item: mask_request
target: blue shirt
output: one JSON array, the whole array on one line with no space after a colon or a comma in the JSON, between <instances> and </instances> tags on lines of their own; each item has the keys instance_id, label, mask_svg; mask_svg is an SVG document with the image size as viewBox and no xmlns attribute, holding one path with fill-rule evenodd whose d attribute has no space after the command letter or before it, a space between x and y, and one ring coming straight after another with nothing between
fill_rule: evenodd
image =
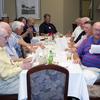
<instances>
[{"instance_id":1,"label":"blue shirt","mask_svg":"<svg viewBox=\"0 0 100 100\"><path fill-rule=\"evenodd\" d=\"M82 42L82 43L78 49L78 53L81 59L82 64L88 67L93 67L100 68L100 54L90 54L89 51L91 47L91 44L95 44L100 45L100 40L97 41L97 43L94 43L94 37L92 36L90 37Z\"/></svg>"}]
</instances>

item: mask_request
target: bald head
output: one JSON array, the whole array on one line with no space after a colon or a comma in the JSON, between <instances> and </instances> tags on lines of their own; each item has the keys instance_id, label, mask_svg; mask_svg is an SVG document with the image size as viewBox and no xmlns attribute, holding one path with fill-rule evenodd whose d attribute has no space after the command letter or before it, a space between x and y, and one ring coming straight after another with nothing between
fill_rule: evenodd
<instances>
[{"instance_id":1,"label":"bald head","mask_svg":"<svg viewBox=\"0 0 100 100\"><path fill-rule=\"evenodd\" d=\"M97 23L94 23L93 27L98 27L100 30L100 22L95 22Z\"/></svg>"},{"instance_id":2,"label":"bald head","mask_svg":"<svg viewBox=\"0 0 100 100\"><path fill-rule=\"evenodd\" d=\"M10 35L8 33L5 29L0 27L0 47L4 47L7 43L7 39L8 39Z\"/></svg>"},{"instance_id":3,"label":"bald head","mask_svg":"<svg viewBox=\"0 0 100 100\"><path fill-rule=\"evenodd\" d=\"M5 22L0 22L0 28L4 28L10 35L12 32L11 28L9 24Z\"/></svg>"},{"instance_id":4,"label":"bald head","mask_svg":"<svg viewBox=\"0 0 100 100\"><path fill-rule=\"evenodd\" d=\"M100 40L100 22L96 22L95 24L94 22L93 29L93 34L95 38L95 39Z\"/></svg>"},{"instance_id":5,"label":"bald head","mask_svg":"<svg viewBox=\"0 0 100 100\"><path fill-rule=\"evenodd\" d=\"M8 34L6 30L5 29L0 27L0 36L5 35L3 34Z\"/></svg>"}]
</instances>

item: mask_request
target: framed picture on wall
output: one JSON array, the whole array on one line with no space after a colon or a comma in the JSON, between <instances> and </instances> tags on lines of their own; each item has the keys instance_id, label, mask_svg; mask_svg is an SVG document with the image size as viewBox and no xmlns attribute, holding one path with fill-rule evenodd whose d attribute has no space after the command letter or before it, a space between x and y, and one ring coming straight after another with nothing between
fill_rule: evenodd
<instances>
[{"instance_id":1,"label":"framed picture on wall","mask_svg":"<svg viewBox=\"0 0 100 100\"><path fill-rule=\"evenodd\" d=\"M16 8L17 18L20 17L27 17L25 18L32 17L38 19L40 19L40 0L16 0Z\"/></svg>"}]
</instances>

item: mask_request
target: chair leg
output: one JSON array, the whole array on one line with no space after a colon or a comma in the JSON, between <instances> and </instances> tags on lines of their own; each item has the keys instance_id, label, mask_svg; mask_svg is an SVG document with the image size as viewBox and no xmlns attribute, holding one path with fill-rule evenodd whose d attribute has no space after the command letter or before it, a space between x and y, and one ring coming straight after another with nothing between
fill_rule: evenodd
<instances>
[{"instance_id":1,"label":"chair leg","mask_svg":"<svg viewBox=\"0 0 100 100\"><path fill-rule=\"evenodd\" d=\"M16 94L12 94L14 95L0 95L0 100L18 100L18 95Z\"/></svg>"},{"instance_id":2,"label":"chair leg","mask_svg":"<svg viewBox=\"0 0 100 100\"><path fill-rule=\"evenodd\" d=\"M100 97L90 97L90 100L100 100Z\"/></svg>"},{"instance_id":3,"label":"chair leg","mask_svg":"<svg viewBox=\"0 0 100 100\"><path fill-rule=\"evenodd\" d=\"M72 97L68 97L68 100L80 100L78 98Z\"/></svg>"}]
</instances>

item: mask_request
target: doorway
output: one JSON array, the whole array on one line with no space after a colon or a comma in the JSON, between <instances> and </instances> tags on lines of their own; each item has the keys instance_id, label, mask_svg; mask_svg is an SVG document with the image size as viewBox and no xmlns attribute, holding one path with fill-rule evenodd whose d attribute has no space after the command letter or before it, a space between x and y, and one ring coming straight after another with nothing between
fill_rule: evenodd
<instances>
[{"instance_id":1,"label":"doorway","mask_svg":"<svg viewBox=\"0 0 100 100\"><path fill-rule=\"evenodd\" d=\"M85 17L86 16L90 18L91 18L92 21L94 17L93 15L94 5L94 0L80 0L80 17Z\"/></svg>"}]
</instances>

